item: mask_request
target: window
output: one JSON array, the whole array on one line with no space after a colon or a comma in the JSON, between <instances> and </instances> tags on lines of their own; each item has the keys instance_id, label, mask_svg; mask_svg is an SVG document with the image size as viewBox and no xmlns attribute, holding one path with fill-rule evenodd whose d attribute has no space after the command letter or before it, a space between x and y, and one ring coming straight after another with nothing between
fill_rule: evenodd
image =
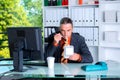
<instances>
[{"instance_id":1,"label":"window","mask_svg":"<svg viewBox=\"0 0 120 80\"><path fill-rule=\"evenodd\" d=\"M1 19L0 24L0 59L3 58L8 58L10 57L9 54L8 42L7 33L6 31L7 27L27 27L25 26L31 27L35 27L35 26L43 28L42 27L42 0L12 0L14 1L9 0L5 1L7 0L3 0L1 3L2 7L0 9L0 21Z\"/></svg>"}]
</instances>

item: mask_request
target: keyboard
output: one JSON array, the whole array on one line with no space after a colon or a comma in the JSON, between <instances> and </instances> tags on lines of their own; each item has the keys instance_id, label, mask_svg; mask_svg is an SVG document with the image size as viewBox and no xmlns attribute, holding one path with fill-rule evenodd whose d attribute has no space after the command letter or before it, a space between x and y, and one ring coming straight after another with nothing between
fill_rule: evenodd
<instances>
[{"instance_id":1,"label":"keyboard","mask_svg":"<svg viewBox=\"0 0 120 80\"><path fill-rule=\"evenodd\" d=\"M47 66L47 63L43 61L36 60L34 61L25 61L24 60L23 65L27 65L38 66Z\"/></svg>"}]
</instances>

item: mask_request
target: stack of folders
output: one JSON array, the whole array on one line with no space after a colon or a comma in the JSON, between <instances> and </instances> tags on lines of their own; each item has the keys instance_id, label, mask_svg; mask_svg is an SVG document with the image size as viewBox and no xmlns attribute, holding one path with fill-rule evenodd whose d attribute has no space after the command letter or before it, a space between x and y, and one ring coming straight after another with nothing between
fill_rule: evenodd
<instances>
[{"instance_id":1,"label":"stack of folders","mask_svg":"<svg viewBox=\"0 0 120 80\"><path fill-rule=\"evenodd\" d=\"M64 5L62 6L67 5L68 5L68 0L44 0L44 5L47 6L57 6Z\"/></svg>"},{"instance_id":2,"label":"stack of folders","mask_svg":"<svg viewBox=\"0 0 120 80\"><path fill-rule=\"evenodd\" d=\"M116 15L116 11L110 10L112 11L105 11L104 14L104 22L110 23L108 22L116 23L117 22Z\"/></svg>"}]
</instances>

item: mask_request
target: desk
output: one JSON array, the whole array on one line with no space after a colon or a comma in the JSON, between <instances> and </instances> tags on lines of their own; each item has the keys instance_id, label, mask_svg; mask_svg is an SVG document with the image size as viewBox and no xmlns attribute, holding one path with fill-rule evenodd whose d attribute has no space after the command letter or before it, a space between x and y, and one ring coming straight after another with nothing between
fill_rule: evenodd
<instances>
[{"instance_id":1,"label":"desk","mask_svg":"<svg viewBox=\"0 0 120 80\"><path fill-rule=\"evenodd\" d=\"M15 72L11 71L13 72L9 71L13 69L12 62L8 62L10 61L6 62L11 64L6 66L4 65L5 66L0 65L0 71L1 75L0 73L1 78L0 80L7 80L26 78L85 78L89 80L92 79L97 78L95 79L102 78L120 78L120 63L118 62L112 61L108 61L106 62L108 66L108 70L104 71L96 71L86 72L81 69L81 65L82 66L87 64L65 64L55 63L55 68L51 70L49 70L47 66L36 66L24 65L24 69L27 71L23 72ZM0 62L1 63L3 64L5 62Z\"/></svg>"}]
</instances>

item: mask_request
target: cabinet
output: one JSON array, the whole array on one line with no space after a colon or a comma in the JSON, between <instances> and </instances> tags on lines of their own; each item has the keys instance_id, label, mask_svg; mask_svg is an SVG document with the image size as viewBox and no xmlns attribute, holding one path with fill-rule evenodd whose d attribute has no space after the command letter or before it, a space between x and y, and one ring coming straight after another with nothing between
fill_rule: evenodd
<instances>
[{"instance_id":1,"label":"cabinet","mask_svg":"<svg viewBox=\"0 0 120 80\"><path fill-rule=\"evenodd\" d=\"M50 34L55 32L59 30L59 25L61 18L65 17L69 17L73 20L74 30L73 32L77 32L81 35L85 37L85 40L92 54L95 63L96 62L100 60L108 60L110 55L109 54L110 52L111 56L114 52L120 52L119 50L120 46L118 43L120 39L120 37L117 42L113 37L113 43L111 43L110 39L108 39L110 35L111 34L115 37L118 38L118 37L120 33L118 30L119 30L120 20L120 13L118 8L116 7L119 7L120 1L114 0L77 0L43 0L43 23L44 29L45 45L47 42L47 38ZM106 19L109 13L113 13L111 17L115 17L111 19L113 20ZM117 19L116 21L116 17L117 15ZM116 36L113 35L117 35L117 37ZM106 33L106 37L105 35ZM104 40L106 39L108 40ZM110 11L112 12L109 12ZM109 21L106 21L107 20Z\"/></svg>"}]
</instances>

